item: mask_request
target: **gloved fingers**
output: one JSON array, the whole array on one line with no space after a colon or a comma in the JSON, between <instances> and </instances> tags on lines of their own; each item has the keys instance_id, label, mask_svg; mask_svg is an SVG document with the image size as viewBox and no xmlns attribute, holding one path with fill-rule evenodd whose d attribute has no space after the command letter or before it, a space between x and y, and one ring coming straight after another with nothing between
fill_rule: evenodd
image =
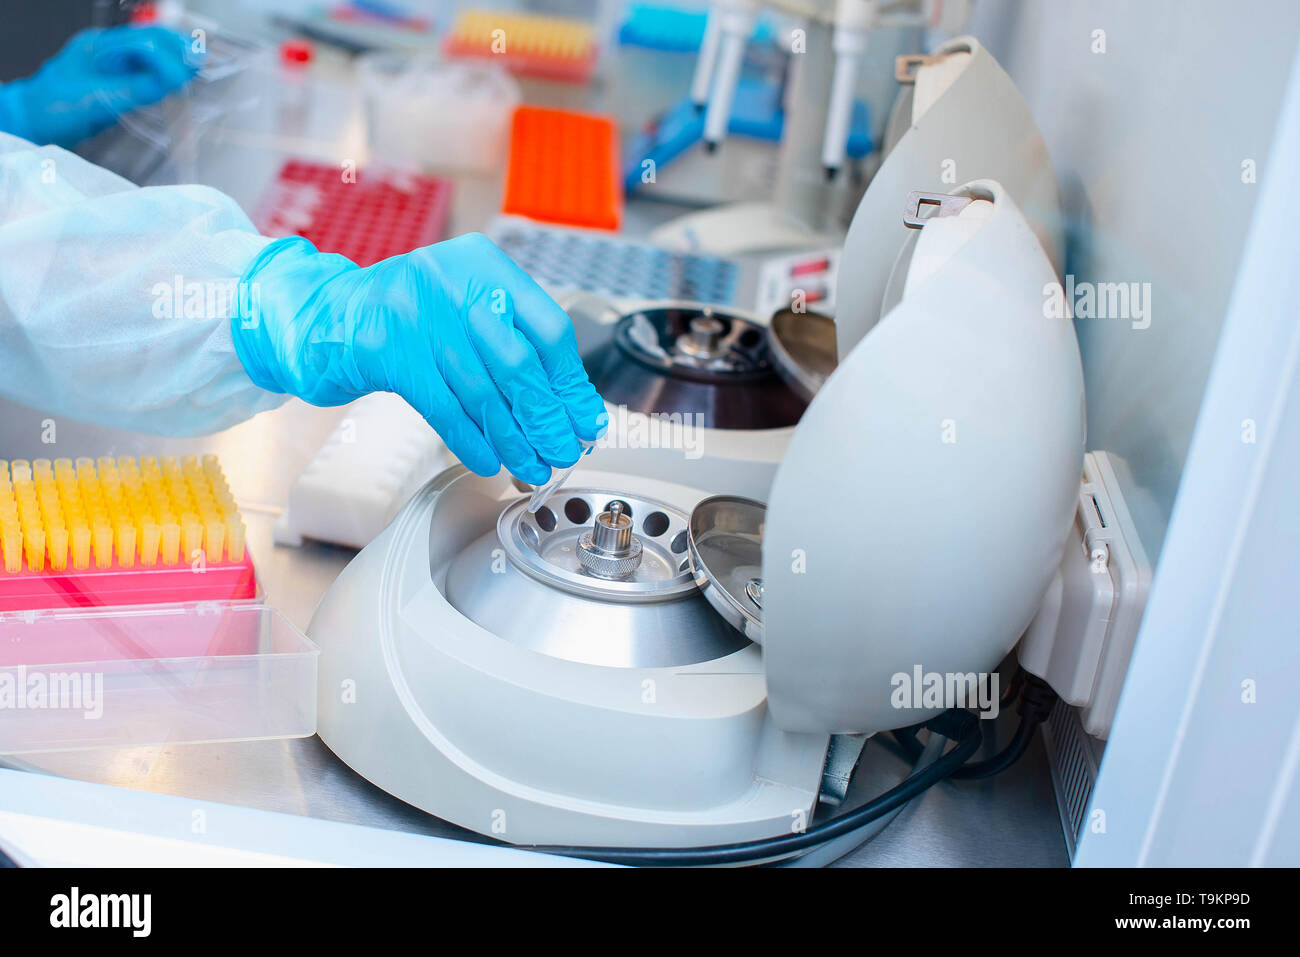
<instances>
[{"instance_id":1,"label":"gloved fingers","mask_svg":"<svg viewBox=\"0 0 1300 957\"><path fill-rule=\"evenodd\" d=\"M185 61L190 47L189 38L167 27L149 25L145 26L123 26L90 32L92 63L96 69L108 71L129 71L161 59Z\"/></svg>"},{"instance_id":2,"label":"gloved fingers","mask_svg":"<svg viewBox=\"0 0 1300 957\"><path fill-rule=\"evenodd\" d=\"M100 105L115 118L139 108L156 103L165 98L172 90L166 87L152 74L140 74L122 79L112 86L102 86L96 89L93 94Z\"/></svg>"},{"instance_id":3,"label":"gloved fingers","mask_svg":"<svg viewBox=\"0 0 1300 957\"><path fill-rule=\"evenodd\" d=\"M550 468L541 459L520 428L507 404L469 342L449 343L444 341L436 347L439 371L464 410L475 423L502 464L516 477L531 484L544 484L550 477Z\"/></svg>"},{"instance_id":4,"label":"gloved fingers","mask_svg":"<svg viewBox=\"0 0 1300 957\"><path fill-rule=\"evenodd\" d=\"M581 439L594 442L604 430L606 410L603 401L590 381L579 355L571 321L561 308L529 278L526 285L516 292L516 327L528 340L536 352L547 374L553 392L565 406L574 430Z\"/></svg>"},{"instance_id":5,"label":"gloved fingers","mask_svg":"<svg viewBox=\"0 0 1300 957\"><path fill-rule=\"evenodd\" d=\"M490 275L500 276L500 286L509 290L513 298L515 327L532 346L550 382L551 390L564 406L577 437L592 442L603 432L608 419L603 402L588 377L578 352L571 320L546 292L506 254L484 237L478 237L487 246L496 265Z\"/></svg>"},{"instance_id":6,"label":"gloved fingers","mask_svg":"<svg viewBox=\"0 0 1300 957\"><path fill-rule=\"evenodd\" d=\"M484 433L495 452L510 473L522 481L535 486L543 485L550 480L552 469L539 456L520 428L511 411L500 395L496 394L483 401L479 415Z\"/></svg>"},{"instance_id":7,"label":"gloved fingers","mask_svg":"<svg viewBox=\"0 0 1300 957\"><path fill-rule=\"evenodd\" d=\"M86 57L92 56L100 37L106 32L105 28L95 27L87 27L76 32L67 40L57 54L48 63L74 59L84 63Z\"/></svg>"},{"instance_id":8,"label":"gloved fingers","mask_svg":"<svg viewBox=\"0 0 1300 957\"><path fill-rule=\"evenodd\" d=\"M335 281L353 288L350 308L366 318L357 325L352 335L358 379L351 386L361 391L392 391L402 396L430 424L460 461L477 474L491 476L498 473L502 463L454 382L448 378L433 355L423 352L421 340L404 341L402 330L417 331L422 302L414 285L402 279L409 264L399 257L381 273L382 266L369 270L350 269L335 277ZM474 370L482 370L475 357L467 357Z\"/></svg>"},{"instance_id":9,"label":"gloved fingers","mask_svg":"<svg viewBox=\"0 0 1300 957\"><path fill-rule=\"evenodd\" d=\"M200 54L191 54L189 43L185 37L163 27L146 26L121 28L104 31L95 42L92 63L96 71L111 74L148 74L153 76L164 91L170 92L181 87L195 75Z\"/></svg>"},{"instance_id":10,"label":"gloved fingers","mask_svg":"<svg viewBox=\"0 0 1300 957\"><path fill-rule=\"evenodd\" d=\"M436 377L421 377L419 381L408 384L402 391L403 398L416 409L439 435L452 453L468 468L477 474L488 477L498 474L502 463L481 431L443 381Z\"/></svg>"},{"instance_id":11,"label":"gloved fingers","mask_svg":"<svg viewBox=\"0 0 1300 957\"><path fill-rule=\"evenodd\" d=\"M538 456L551 467L563 468L574 464L582 451L572 427L566 408L552 390L550 382L533 347L514 327L511 302L507 289L489 289L486 301L480 299L469 305L467 325L471 343L510 408L515 419Z\"/></svg>"},{"instance_id":12,"label":"gloved fingers","mask_svg":"<svg viewBox=\"0 0 1300 957\"><path fill-rule=\"evenodd\" d=\"M140 77L117 82L113 85L101 85L87 92L79 101L86 116L90 130L97 132L112 125L121 116L139 107L158 100L161 96L150 97L150 91L158 86L152 78Z\"/></svg>"},{"instance_id":13,"label":"gloved fingers","mask_svg":"<svg viewBox=\"0 0 1300 957\"><path fill-rule=\"evenodd\" d=\"M111 85L103 84L90 91L89 96L104 115L108 123L136 109L157 103L173 92L173 88L167 86L152 74L142 73L119 78Z\"/></svg>"},{"instance_id":14,"label":"gloved fingers","mask_svg":"<svg viewBox=\"0 0 1300 957\"><path fill-rule=\"evenodd\" d=\"M573 323L563 309L531 279L515 296L515 325L534 347L551 382L551 388L567 408L579 436L588 440L598 438L602 430L597 420L604 412L604 404L588 377L577 350L577 339L573 333Z\"/></svg>"},{"instance_id":15,"label":"gloved fingers","mask_svg":"<svg viewBox=\"0 0 1300 957\"><path fill-rule=\"evenodd\" d=\"M572 361L565 360L561 371L553 372L551 376L552 388L564 403L575 432L583 441L594 442L601 437L608 428L609 414L602 399L589 378L577 355L575 343L573 353L575 357Z\"/></svg>"},{"instance_id":16,"label":"gloved fingers","mask_svg":"<svg viewBox=\"0 0 1300 957\"><path fill-rule=\"evenodd\" d=\"M502 463L479 429L463 409L457 408L454 412L446 414L436 422L426 417L426 419L457 459L474 473L486 477L495 476L500 470Z\"/></svg>"},{"instance_id":17,"label":"gloved fingers","mask_svg":"<svg viewBox=\"0 0 1300 957\"><path fill-rule=\"evenodd\" d=\"M166 93L174 92L184 87L198 74L198 61L183 53L179 59L169 56L160 57L149 62L147 71L155 77Z\"/></svg>"}]
</instances>

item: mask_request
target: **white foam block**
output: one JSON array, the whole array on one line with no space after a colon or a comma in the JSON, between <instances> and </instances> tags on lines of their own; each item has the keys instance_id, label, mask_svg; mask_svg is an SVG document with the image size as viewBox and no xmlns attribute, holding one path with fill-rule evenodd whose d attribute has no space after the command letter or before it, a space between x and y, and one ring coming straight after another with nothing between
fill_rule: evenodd
<instances>
[{"instance_id":1,"label":"white foam block","mask_svg":"<svg viewBox=\"0 0 1300 957\"><path fill-rule=\"evenodd\" d=\"M386 527L404 503L431 477L457 461L425 420L396 394L376 392L351 404L343 418L290 489L288 509L275 523L274 536L276 543L299 546L305 537L362 549Z\"/></svg>"}]
</instances>

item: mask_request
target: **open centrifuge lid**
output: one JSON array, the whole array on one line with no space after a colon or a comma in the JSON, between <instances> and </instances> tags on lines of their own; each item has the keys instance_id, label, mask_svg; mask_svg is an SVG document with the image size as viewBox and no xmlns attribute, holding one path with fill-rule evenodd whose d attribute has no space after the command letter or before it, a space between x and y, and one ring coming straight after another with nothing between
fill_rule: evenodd
<instances>
[{"instance_id":1,"label":"open centrifuge lid","mask_svg":"<svg viewBox=\"0 0 1300 957\"><path fill-rule=\"evenodd\" d=\"M1058 186L1045 142L1022 95L992 55L973 37L958 37L943 44L915 70L922 79L927 70L947 71L943 60L953 54L970 53L956 77L945 77L933 102L910 126L882 163L857 208L847 235L837 278L837 308L838 350L842 360L881 318L883 294L900 244L895 230L900 199L912 190L946 192L974 175L998 181L1021 208L1054 265L1059 265L1063 247Z\"/></svg>"},{"instance_id":2,"label":"open centrifuge lid","mask_svg":"<svg viewBox=\"0 0 1300 957\"><path fill-rule=\"evenodd\" d=\"M835 322L828 317L816 313L785 308L772 315L767 331L768 351L772 364L789 387L805 401L809 401L824 384L838 363Z\"/></svg>"},{"instance_id":3,"label":"open centrifuge lid","mask_svg":"<svg viewBox=\"0 0 1300 957\"><path fill-rule=\"evenodd\" d=\"M688 545L690 566L696 585L712 607L730 624L751 640L761 644L763 627L762 535L766 508L762 503L742 497L720 495L703 499L693 509L688 526Z\"/></svg>"},{"instance_id":4,"label":"open centrifuge lid","mask_svg":"<svg viewBox=\"0 0 1300 957\"><path fill-rule=\"evenodd\" d=\"M1051 264L1019 208L998 183L978 180L954 192L994 203L987 220L938 267L923 244L948 240L945 216L925 222L916 253L933 270L852 350L809 405L777 473L766 511L736 500L704 500L691 518L698 574L715 606L743 610L755 537L761 536L761 636L771 715L780 728L800 732L872 732L922 721L929 712L895 710L890 701L894 675L915 671L958 673L990 671L1015 643L1037 608L1059 558L1075 501L1083 449L1083 376L1072 323L1044 312L1044 290L1057 281ZM711 550L698 548L711 529L725 534Z\"/></svg>"}]
</instances>

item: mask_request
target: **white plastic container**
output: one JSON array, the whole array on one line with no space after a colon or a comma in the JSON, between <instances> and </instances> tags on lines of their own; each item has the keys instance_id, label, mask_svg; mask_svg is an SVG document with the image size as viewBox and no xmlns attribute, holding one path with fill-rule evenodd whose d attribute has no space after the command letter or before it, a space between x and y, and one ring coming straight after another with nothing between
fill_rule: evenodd
<instances>
[{"instance_id":1,"label":"white plastic container","mask_svg":"<svg viewBox=\"0 0 1300 957\"><path fill-rule=\"evenodd\" d=\"M356 401L290 488L288 507L274 523L274 542L299 547L306 538L363 549L390 523L404 504L425 482L457 461L428 423L405 400L393 393L375 392Z\"/></svg>"},{"instance_id":2,"label":"white plastic container","mask_svg":"<svg viewBox=\"0 0 1300 957\"><path fill-rule=\"evenodd\" d=\"M505 157L512 115L521 98L517 83L501 69L477 64L441 61L382 51L360 57L356 69L365 100L369 145L373 162L405 166L424 172L450 171L489 172L501 167Z\"/></svg>"},{"instance_id":3,"label":"white plastic container","mask_svg":"<svg viewBox=\"0 0 1300 957\"><path fill-rule=\"evenodd\" d=\"M0 616L0 752L8 754L165 744L234 741L311 736L316 730L317 647L277 610L257 603L212 603L71 611L65 610L10 613Z\"/></svg>"}]
</instances>

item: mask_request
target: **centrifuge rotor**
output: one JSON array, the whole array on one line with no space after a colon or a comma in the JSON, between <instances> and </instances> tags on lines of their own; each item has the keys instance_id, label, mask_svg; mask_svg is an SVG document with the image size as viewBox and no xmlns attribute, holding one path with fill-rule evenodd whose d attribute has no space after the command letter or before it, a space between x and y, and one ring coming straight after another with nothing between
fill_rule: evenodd
<instances>
[{"instance_id":1,"label":"centrifuge rotor","mask_svg":"<svg viewBox=\"0 0 1300 957\"><path fill-rule=\"evenodd\" d=\"M677 508L651 498L592 488L565 488L535 513L528 512L526 498L512 503L503 510L497 524L498 538L510 562L537 581L585 597L618 602L649 602L673 600L696 592L687 557L687 515Z\"/></svg>"}]
</instances>

